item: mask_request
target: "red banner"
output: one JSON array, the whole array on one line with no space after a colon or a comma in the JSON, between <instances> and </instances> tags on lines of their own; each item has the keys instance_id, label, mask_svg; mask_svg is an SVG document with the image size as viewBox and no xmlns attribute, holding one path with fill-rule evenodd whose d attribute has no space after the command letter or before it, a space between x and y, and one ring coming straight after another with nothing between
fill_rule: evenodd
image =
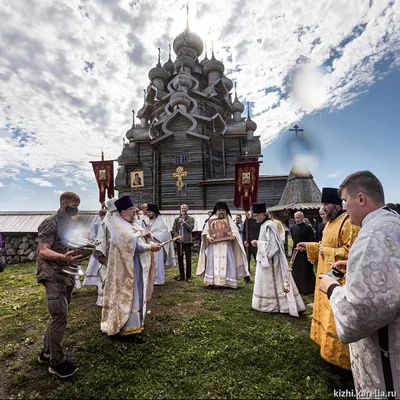
<instances>
[{"instance_id":1,"label":"red banner","mask_svg":"<svg viewBox=\"0 0 400 400\"><path fill-rule=\"evenodd\" d=\"M235 164L235 178L234 199L234 203L235 207L239 208L242 202L243 197L243 211L249 211L251 207L252 203L257 202L258 193L259 173L259 166L260 162L244 162L242 163Z\"/></svg>"},{"instance_id":2,"label":"red banner","mask_svg":"<svg viewBox=\"0 0 400 400\"><path fill-rule=\"evenodd\" d=\"M106 189L107 191L108 198L114 197L114 177L113 166L114 160L107 161L101 160L103 161L90 161L92 164L96 179L99 189L99 200L102 205L105 201Z\"/></svg>"}]
</instances>

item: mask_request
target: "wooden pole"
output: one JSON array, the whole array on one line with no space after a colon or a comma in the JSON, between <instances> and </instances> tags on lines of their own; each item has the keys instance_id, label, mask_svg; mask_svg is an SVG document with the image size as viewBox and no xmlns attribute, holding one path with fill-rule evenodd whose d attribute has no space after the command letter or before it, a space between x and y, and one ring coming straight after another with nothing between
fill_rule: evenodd
<instances>
[{"instance_id":1,"label":"wooden pole","mask_svg":"<svg viewBox=\"0 0 400 400\"><path fill-rule=\"evenodd\" d=\"M246 236L245 240L248 244L248 220L247 216L245 216L246 232ZM249 249L249 243L248 246L246 248L246 255L248 259Z\"/></svg>"}]
</instances>

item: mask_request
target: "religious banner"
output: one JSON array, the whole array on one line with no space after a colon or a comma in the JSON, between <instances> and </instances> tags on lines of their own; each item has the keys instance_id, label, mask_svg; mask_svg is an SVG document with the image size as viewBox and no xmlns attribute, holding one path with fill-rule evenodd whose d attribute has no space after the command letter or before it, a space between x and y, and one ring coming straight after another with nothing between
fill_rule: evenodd
<instances>
[{"instance_id":1,"label":"religious banner","mask_svg":"<svg viewBox=\"0 0 400 400\"><path fill-rule=\"evenodd\" d=\"M259 166L260 162L244 162L235 164L235 178L234 199L234 203L235 207L239 208L242 203L242 197L243 199L243 211L249 211L252 203L257 202L258 193L259 173Z\"/></svg>"},{"instance_id":2,"label":"religious banner","mask_svg":"<svg viewBox=\"0 0 400 400\"><path fill-rule=\"evenodd\" d=\"M99 200L102 205L105 203L106 189L108 198L114 197L114 175L113 166L114 160L104 160L104 154L102 151L102 161L89 161L92 165L96 179L99 189Z\"/></svg>"}]
</instances>

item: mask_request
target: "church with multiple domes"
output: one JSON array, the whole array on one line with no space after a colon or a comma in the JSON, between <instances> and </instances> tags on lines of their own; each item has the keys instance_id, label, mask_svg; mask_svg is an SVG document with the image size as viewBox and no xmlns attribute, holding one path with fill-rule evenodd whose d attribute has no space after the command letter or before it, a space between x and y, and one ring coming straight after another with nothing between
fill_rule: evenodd
<instances>
[{"instance_id":1,"label":"church with multiple domes","mask_svg":"<svg viewBox=\"0 0 400 400\"><path fill-rule=\"evenodd\" d=\"M242 116L246 106L237 98L236 85L224 73L225 69L224 64L215 58L213 48L209 59L201 38L187 28L173 40L173 48L176 58L172 61L170 48L168 61L161 65L160 52L157 65L148 72L150 82L145 93L143 106L137 113L133 112L133 125L127 132L122 152L118 159L118 171L115 184L120 196L130 194L136 203L157 203L161 209L167 210L176 209L180 202L188 204L191 209L202 210L212 209L216 201L225 201L233 209L235 163L246 161L259 161L262 156L260 139L255 133L257 126L250 116L249 107L247 111L247 118ZM269 206L278 204L286 183L287 176L261 176L259 180L259 201L266 201Z\"/></svg>"}]
</instances>

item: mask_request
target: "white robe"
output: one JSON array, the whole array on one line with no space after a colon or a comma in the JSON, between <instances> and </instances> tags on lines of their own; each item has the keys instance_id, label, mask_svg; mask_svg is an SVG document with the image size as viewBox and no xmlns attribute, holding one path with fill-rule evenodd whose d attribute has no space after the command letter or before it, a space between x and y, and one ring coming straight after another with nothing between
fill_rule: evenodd
<instances>
[{"instance_id":1,"label":"white robe","mask_svg":"<svg viewBox=\"0 0 400 400\"><path fill-rule=\"evenodd\" d=\"M162 249L155 254L155 268L156 268L154 284L157 285L163 285L165 281L165 267L169 267L176 266L175 251L174 247L172 242L162 247ZM171 234L168 230L167 226L164 220L161 215L156 215L153 219L149 219L149 223L147 227L150 231L152 235L153 240L157 243L161 243L167 241L171 239Z\"/></svg>"},{"instance_id":2,"label":"white robe","mask_svg":"<svg viewBox=\"0 0 400 400\"><path fill-rule=\"evenodd\" d=\"M207 285L224 286L228 286L233 288L237 288L237 280L244 276L250 276L247 259L242 240L238 228L229 215L228 218L234 240L230 241L223 241L215 243L210 243L207 238L209 231L209 224L206 224L202 234L202 239L196 275L204 277L204 283ZM216 216L212 216L210 220L218 219Z\"/></svg>"},{"instance_id":3,"label":"white robe","mask_svg":"<svg viewBox=\"0 0 400 400\"><path fill-rule=\"evenodd\" d=\"M395 398L400 399L400 237L400 218L397 213L380 208L372 212L365 217L359 234L350 250L347 268L346 281L343 287L338 287L333 290L330 301L334 315L338 337L345 344L350 343L350 353L351 365L356 391L359 398L362 392L371 394L371 398L381 398L384 392L390 390L386 387L378 335L378 330L388 325L389 348L388 357L390 362L393 388L396 393Z\"/></svg>"},{"instance_id":4,"label":"white robe","mask_svg":"<svg viewBox=\"0 0 400 400\"><path fill-rule=\"evenodd\" d=\"M290 313L288 314L298 317L298 311L305 311L305 305L298 291L297 287L291 274L288 274L288 264L284 250L282 241L275 223L270 219L261 224L259 238L257 241L257 251L255 280L252 301L252 308L258 311L265 312ZM286 277L289 283L289 292L285 295L283 289L283 284Z\"/></svg>"}]
</instances>

